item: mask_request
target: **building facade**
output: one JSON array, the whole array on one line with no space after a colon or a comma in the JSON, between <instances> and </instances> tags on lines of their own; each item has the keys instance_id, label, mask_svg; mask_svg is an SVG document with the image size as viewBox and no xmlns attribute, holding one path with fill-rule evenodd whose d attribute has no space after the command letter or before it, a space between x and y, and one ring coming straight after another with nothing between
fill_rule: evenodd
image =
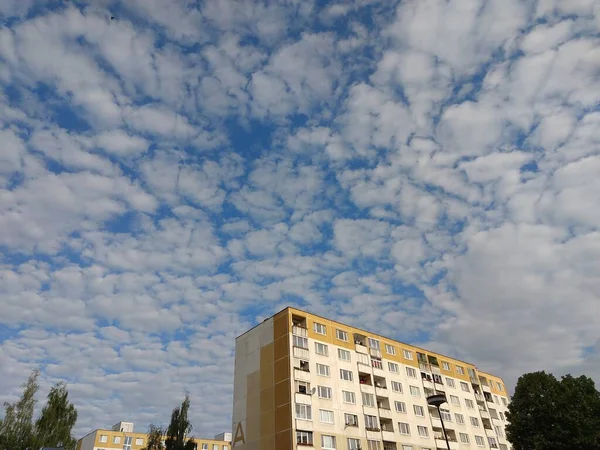
<instances>
[{"instance_id":1,"label":"building facade","mask_svg":"<svg viewBox=\"0 0 600 450\"><path fill-rule=\"evenodd\" d=\"M147 446L147 434L134 432L134 423L130 422L119 422L110 429L98 429L90 433L78 441L76 450L141 450ZM231 433L223 433L212 439L206 439L200 438L194 439L197 446L197 450L231 450Z\"/></svg>"},{"instance_id":2,"label":"building facade","mask_svg":"<svg viewBox=\"0 0 600 450\"><path fill-rule=\"evenodd\" d=\"M510 450L510 445L505 438L506 413L509 397L501 378L478 370L474 365L330 320L293 308L287 308L236 338L232 440L233 450L290 450L294 449L351 450L423 450L446 449L441 419L445 426L450 448L454 450L483 449ZM447 401L438 410L427 403L427 396L444 393Z\"/></svg>"}]
</instances>

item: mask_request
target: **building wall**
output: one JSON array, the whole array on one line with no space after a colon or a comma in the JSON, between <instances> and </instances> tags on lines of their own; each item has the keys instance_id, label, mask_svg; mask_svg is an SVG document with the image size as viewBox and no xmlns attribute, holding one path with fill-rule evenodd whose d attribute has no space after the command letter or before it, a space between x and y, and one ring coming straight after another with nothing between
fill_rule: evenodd
<instances>
[{"instance_id":1,"label":"building wall","mask_svg":"<svg viewBox=\"0 0 600 450\"><path fill-rule=\"evenodd\" d=\"M234 384L234 401L232 419L232 446L237 450L270 450L291 448L292 436L291 409L290 353L288 314L283 312L262 323L236 339L236 350Z\"/></svg>"},{"instance_id":2,"label":"building wall","mask_svg":"<svg viewBox=\"0 0 600 450\"><path fill-rule=\"evenodd\" d=\"M125 437L132 437L131 450L141 450L147 445L147 433L123 432L110 429L99 429L87 435L78 441L77 450L123 450ZM198 438L193 440L197 443L197 450L204 450L203 444L207 450L230 450L230 442L219 440ZM106 441L103 443L104 437ZM118 438L116 443L115 438Z\"/></svg>"},{"instance_id":3,"label":"building wall","mask_svg":"<svg viewBox=\"0 0 600 450\"><path fill-rule=\"evenodd\" d=\"M476 381L481 375L489 386L483 389L495 403L483 402L498 418L489 418L490 422L503 437L506 422L499 417L506 412L508 400L502 378L481 372L472 364L402 343L292 308L288 308L238 338L236 342L236 372L234 386L233 443L235 450L259 449L278 450L307 447L296 445L296 430L313 431L313 447L321 449L321 435L336 436L336 449L347 449L347 438L360 438L362 449L368 450L367 438L397 442L397 450L403 450L402 445L411 445L413 450L445 448L445 443L434 440L434 427L439 430L439 419L433 418L427 405L424 388L434 388L433 384L421 379L417 351L437 358L448 401L443 407L451 413L452 421L446 423L459 442L452 443L452 448L469 449L482 448L476 445L475 436L482 436L485 441L484 449L489 447L487 436L495 437L498 443L510 448L506 440L497 436L496 431L485 430L481 424L485 413L480 413L468 369L472 369ZM357 349L353 338L354 332L379 341L383 366L382 370L368 366L370 373L384 378L388 389L382 390L358 384ZM364 425L364 414L380 417L381 410L362 405L362 391L368 391L388 399L391 410L385 413L392 419L394 432L367 432ZM300 373L294 367L299 351L292 344L293 316L306 318L310 373ZM320 399L318 393L306 395L296 392L296 378L308 380L314 389L324 385L332 389L332 399ZM295 419L295 403L310 404L312 412L312 421ZM334 412L334 424L320 423L320 409ZM359 427L345 427L344 413L358 415ZM355 393L357 403L353 405L342 402L343 389ZM330 366L330 377L317 376L316 363ZM318 355L315 350L316 342L328 345L328 356ZM399 435L398 422L409 423L411 435ZM352 360L348 362L338 358L338 348L350 351ZM346 381L340 379L341 368L352 371L354 380ZM396 412L394 406L395 401L405 402L407 413ZM391 381L401 382L403 393L392 392ZM336 329L347 332L348 341L337 339ZM422 418L414 414L414 405L422 406L425 414ZM419 436L417 426L427 427L429 438ZM326 326L325 335L315 332L315 322ZM399 373L390 373L388 363L398 363ZM460 443L459 432L469 435L469 444ZM417 378L408 377L407 367L417 370ZM410 386L419 387L419 396L411 395ZM479 427L470 425L470 417L478 418ZM460 405L450 404L450 395L458 398ZM456 422L456 414L462 414L465 424ZM467 399L474 403L474 409L466 408ZM454 380L454 389L445 384L448 379ZM392 353L386 353L386 343L394 348ZM466 383L468 393L461 388L461 382ZM256 396L258 382L260 395Z\"/></svg>"}]
</instances>

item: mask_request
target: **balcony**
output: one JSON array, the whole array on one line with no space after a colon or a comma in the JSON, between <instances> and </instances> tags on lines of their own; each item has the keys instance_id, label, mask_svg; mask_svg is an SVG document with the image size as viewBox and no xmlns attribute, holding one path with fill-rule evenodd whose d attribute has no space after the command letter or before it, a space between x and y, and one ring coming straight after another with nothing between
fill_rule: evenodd
<instances>
[{"instance_id":1,"label":"balcony","mask_svg":"<svg viewBox=\"0 0 600 450\"><path fill-rule=\"evenodd\" d=\"M368 354L368 348L364 345L357 343L355 343L355 350L357 353Z\"/></svg>"},{"instance_id":2,"label":"balcony","mask_svg":"<svg viewBox=\"0 0 600 450\"><path fill-rule=\"evenodd\" d=\"M437 448L440 449L446 449L446 442L442 434L439 438L437 436L435 439L435 443ZM451 450L457 450L459 447L458 442L449 440L449 445Z\"/></svg>"},{"instance_id":3,"label":"balcony","mask_svg":"<svg viewBox=\"0 0 600 450\"><path fill-rule=\"evenodd\" d=\"M360 387L360 391L363 392L368 393L375 394L375 389L372 385L368 384L362 384L361 382Z\"/></svg>"},{"instance_id":4,"label":"balcony","mask_svg":"<svg viewBox=\"0 0 600 450\"><path fill-rule=\"evenodd\" d=\"M391 441L391 442L384 441L383 444L383 450L397 450L397 446L396 442Z\"/></svg>"},{"instance_id":5,"label":"balcony","mask_svg":"<svg viewBox=\"0 0 600 450\"><path fill-rule=\"evenodd\" d=\"M491 437L497 438L495 431L492 429L488 428L484 428L486 433L486 436Z\"/></svg>"},{"instance_id":6,"label":"balcony","mask_svg":"<svg viewBox=\"0 0 600 450\"><path fill-rule=\"evenodd\" d=\"M442 429L441 419L437 417L432 417L431 420L432 426L435 430L435 428ZM444 423L445 428L449 430L454 430L455 428L454 422L445 420Z\"/></svg>"},{"instance_id":7,"label":"balcony","mask_svg":"<svg viewBox=\"0 0 600 450\"><path fill-rule=\"evenodd\" d=\"M292 333L295 335L303 337L307 337L308 336L308 332L307 328L301 326L295 325L293 325L292 329Z\"/></svg>"},{"instance_id":8,"label":"balcony","mask_svg":"<svg viewBox=\"0 0 600 450\"><path fill-rule=\"evenodd\" d=\"M310 382L311 376L310 378L310 373L309 371L298 368L294 368L294 379L297 380L301 381Z\"/></svg>"},{"instance_id":9,"label":"balcony","mask_svg":"<svg viewBox=\"0 0 600 450\"><path fill-rule=\"evenodd\" d=\"M295 419L295 425L296 429L302 430L305 431L313 431L313 423L311 420Z\"/></svg>"},{"instance_id":10,"label":"balcony","mask_svg":"<svg viewBox=\"0 0 600 450\"><path fill-rule=\"evenodd\" d=\"M381 387L380 386L376 386L375 389L375 394L379 397L387 397L388 395L388 391L386 387L385 386Z\"/></svg>"},{"instance_id":11,"label":"balcony","mask_svg":"<svg viewBox=\"0 0 600 450\"><path fill-rule=\"evenodd\" d=\"M297 358L304 359L308 359L310 355L310 353L308 349L293 346L293 356Z\"/></svg>"},{"instance_id":12,"label":"balcony","mask_svg":"<svg viewBox=\"0 0 600 450\"><path fill-rule=\"evenodd\" d=\"M489 412L485 410L480 408L480 413L481 417L486 419L490 419L490 415Z\"/></svg>"},{"instance_id":13,"label":"balcony","mask_svg":"<svg viewBox=\"0 0 600 450\"><path fill-rule=\"evenodd\" d=\"M372 348L369 349L369 354L373 357L380 359L382 358L382 355L381 350Z\"/></svg>"},{"instance_id":14,"label":"balcony","mask_svg":"<svg viewBox=\"0 0 600 450\"><path fill-rule=\"evenodd\" d=\"M312 397L311 395L297 392L295 394L295 402L297 403L308 404L308 405L312 404Z\"/></svg>"},{"instance_id":15,"label":"balcony","mask_svg":"<svg viewBox=\"0 0 600 450\"><path fill-rule=\"evenodd\" d=\"M384 430L381 432L383 439L383 440L390 441L394 441L395 437L395 435L393 431L390 431Z\"/></svg>"},{"instance_id":16,"label":"balcony","mask_svg":"<svg viewBox=\"0 0 600 450\"><path fill-rule=\"evenodd\" d=\"M486 384L482 384L482 388L483 392L491 393L491 391L490 387Z\"/></svg>"},{"instance_id":17,"label":"balcony","mask_svg":"<svg viewBox=\"0 0 600 450\"><path fill-rule=\"evenodd\" d=\"M392 419L392 414L391 409L382 407L379 407L379 417L381 418L385 418Z\"/></svg>"},{"instance_id":18,"label":"balcony","mask_svg":"<svg viewBox=\"0 0 600 450\"><path fill-rule=\"evenodd\" d=\"M475 392L475 397L477 401L479 401L484 402L485 400L484 396L482 394L476 393Z\"/></svg>"}]
</instances>

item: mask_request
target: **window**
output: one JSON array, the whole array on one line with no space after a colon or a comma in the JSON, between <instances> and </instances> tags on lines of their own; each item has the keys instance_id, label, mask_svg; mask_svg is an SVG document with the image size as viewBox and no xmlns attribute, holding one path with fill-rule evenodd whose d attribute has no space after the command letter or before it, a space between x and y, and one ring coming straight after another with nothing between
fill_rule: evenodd
<instances>
[{"instance_id":1,"label":"window","mask_svg":"<svg viewBox=\"0 0 600 450\"><path fill-rule=\"evenodd\" d=\"M322 386L318 386L318 397L324 399L331 399L332 397L332 390L330 387Z\"/></svg>"},{"instance_id":2,"label":"window","mask_svg":"<svg viewBox=\"0 0 600 450\"><path fill-rule=\"evenodd\" d=\"M114 436L113 439L113 443L116 444L120 444L121 440L121 436Z\"/></svg>"},{"instance_id":3,"label":"window","mask_svg":"<svg viewBox=\"0 0 600 450\"><path fill-rule=\"evenodd\" d=\"M385 344L386 353L392 355L396 355L396 351L395 347L389 344Z\"/></svg>"},{"instance_id":4,"label":"window","mask_svg":"<svg viewBox=\"0 0 600 450\"><path fill-rule=\"evenodd\" d=\"M356 403L355 394L354 392L346 391L342 391L342 398L344 403L353 404L355 404Z\"/></svg>"},{"instance_id":5,"label":"window","mask_svg":"<svg viewBox=\"0 0 600 450\"><path fill-rule=\"evenodd\" d=\"M320 420L321 423L325 423L332 424L334 423L334 415L333 411L320 409L322 410L319 410Z\"/></svg>"},{"instance_id":6,"label":"window","mask_svg":"<svg viewBox=\"0 0 600 450\"><path fill-rule=\"evenodd\" d=\"M305 360L301 360L295 359L294 362L294 367L302 371L309 372L310 372L309 366L309 362Z\"/></svg>"},{"instance_id":7,"label":"window","mask_svg":"<svg viewBox=\"0 0 600 450\"><path fill-rule=\"evenodd\" d=\"M397 363L389 362L388 363L388 370L392 373L399 373L399 366Z\"/></svg>"},{"instance_id":8,"label":"window","mask_svg":"<svg viewBox=\"0 0 600 450\"><path fill-rule=\"evenodd\" d=\"M357 353L356 356L358 363L363 364L368 366L369 364L369 359L368 355L361 353Z\"/></svg>"},{"instance_id":9,"label":"window","mask_svg":"<svg viewBox=\"0 0 600 450\"><path fill-rule=\"evenodd\" d=\"M144 444L144 439L142 438L136 438L136 446L143 446Z\"/></svg>"},{"instance_id":10,"label":"window","mask_svg":"<svg viewBox=\"0 0 600 450\"><path fill-rule=\"evenodd\" d=\"M420 391L419 387L414 386L410 386L410 391L411 395L416 396L420 396Z\"/></svg>"},{"instance_id":11,"label":"window","mask_svg":"<svg viewBox=\"0 0 600 450\"><path fill-rule=\"evenodd\" d=\"M442 364L443 369L447 371L450 371L450 366L448 362L443 361Z\"/></svg>"},{"instance_id":12,"label":"window","mask_svg":"<svg viewBox=\"0 0 600 450\"><path fill-rule=\"evenodd\" d=\"M308 431L296 431L296 438L297 444L312 445L313 443L313 433Z\"/></svg>"},{"instance_id":13,"label":"window","mask_svg":"<svg viewBox=\"0 0 600 450\"><path fill-rule=\"evenodd\" d=\"M489 411L491 418L496 419L498 419L499 418L496 410L492 408L489 408Z\"/></svg>"},{"instance_id":14,"label":"window","mask_svg":"<svg viewBox=\"0 0 600 450\"><path fill-rule=\"evenodd\" d=\"M370 450L381 450L381 444L379 441L373 440L367 440L367 449Z\"/></svg>"},{"instance_id":15,"label":"window","mask_svg":"<svg viewBox=\"0 0 600 450\"><path fill-rule=\"evenodd\" d=\"M383 370L383 365L381 360L377 359L373 359L371 360L372 364L372 367L382 370Z\"/></svg>"},{"instance_id":16,"label":"window","mask_svg":"<svg viewBox=\"0 0 600 450\"><path fill-rule=\"evenodd\" d=\"M445 409L440 409L440 415L443 420L447 422L451 422L452 420L452 416L449 410Z\"/></svg>"},{"instance_id":17,"label":"window","mask_svg":"<svg viewBox=\"0 0 600 450\"><path fill-rule=\"evenodd\" d=\"M217 444L213 444L212 448L214 449L212 450L219 450L219 445Z\"/></svg>"},{"instance_id":18,"label":"window","mask_svg":"<svg viewBox=\"0 0 600 450\"><path fill-rule=\"evenodd\" d=\"M503 421L505 421L505 418L503 413L501 412L499 412L500 419Z\"/></svg>"},{"instance_id":19,"label":"window","mask_svg":"<svg viewBox=\"0 0 600 450\"><path fill-rule=\"evenodd\" d=\"M465 399L465 406L466 404L467 408L472 409L474 408L474 404L472 400L470 399Z\"/></svg>"},{"instance_id":20,"label":"window","mask_svg":"<svg viewBox=\"0 0 600 450\"><path fill-rule=\"evenodd\" d=\"M305 349L308 349L308 339L304 337L293 335L293 346Z\"/></svg>"},{"instance_id":21,"label":"window","mask_svg":"<svg viewBox=\"0 0 600 450\"><path fill-rule=\"evenodd\" d=\"M464 368L462 366L458 366L457 364L456 368L456 372L461 375L464 375Z\"/></svg>"},{"instance_id":22,"label":"window","mask_svg":"<svg viewBox=\"0 0 600 450\"><path fill-rule=\"evenodd\" d=\"M307 382L299 381L295 381L296 387L296 392L303 394L308 394L308 393L310 390L310 384Z\"/></svg>"},{"instance_id":23,"label":"window","mask_svg":"<svg viewBox=\"0 0 600 450\"><path fill-rule=\"evenodd\" d=\"M469 392L469 387L467 383L461 381L460 384L462 390L466 392Z\"/></svg>"},{"instance_id":24,"label":"window","mask_svg":"<svg viewBox=\"0 0 600 450\"><path fill-rule=\"evenodd\" d=\"M460 406L460 401L458 397L453 395L450 395L450 403L457 406Z\"/></svg>"},{"instance_id":25,"label":"window","mask_svg":"<svg viewBox=\"0 0 600 450\"><path fill-rule=\"evenodd\" d=\"M348 337L347 332L342 330L336 329L336 339L343 341L348 341Z\"/></svg>"},{"instance_id":26,"label":"window","mask_svg":"<svg viewBox=\"0 0 600 450\"><path fill-rule=\"evenodd\" d=\"M507 399L503 397L501 397L503 405L506 407L507 405Z\"/></svg>"},{"instance_id":27,"label":"window","mask_svg":"<svg viewBox=\"0 0 600 450\"><path fill-rule=\"evenodd\" d=\"M342 349L338 349L338 357L340 360L347 361L351 361L351 354L349 351Z\"/></svg>"},{"instance_id":28,"label":"window","mask_svg":"<svg viewBox=\"0 0 600 450\"><path fill-rule=\"evenodd\" d=\"M99 441L99 442L104 443L105 443L109 440L108 439L107 435L101 435Z\"/></svg>"},{"instance_id":29,"label":"window","mask_svg":"<svg viewBox=\"0 0 600 450\"><path fill-rule=\"evenodd\" d=\"M295 405L296 417L296 418L306 420L312 420L311 407L310 405L302 404L298 403Z\"/></svg>"},{"instance_id":30,"label":"window","mask_svg":"<svg viewBox=\"0 0 600 450\"><path fill-rule=\"evenodd\" d=\"M423 417L424 415L424 409L422 406L418 405L413 405L414 414L417 416L419 416Z\"/></svg>"},{"instance_id":31,"label":"window","mask_svg":"<svg viewBox=\"0 0 600 450\"><path fill-rule=\"evenodd\" d=\"M412 352L407 350L403 350L403 355L405 359L409 360L413 360L413 354Z\"/></svg>"},{"instance_id":32,"label":"window","mask_svg":"<svg viewBox=\"0 0 600 450\"><path fill-rule=\"evenodd\" d=\"M447 377L445 378L446 384L446 385L452 388L455 388L455 383L453 379Z\"/></svg>"},{"instance_id":33,"label":"window","mask_svg":"<svg viewBox=\"0 0 600 450\"><path fill-rule=\"evenodd\" d=\"M379 429L379 422L377 416L369 415L364 415L365 421L365 428L368 430L378 431Z\"/></svg>"},{"instance_id":34,"label":"window","mask_svg":"<svg viewBox=\"0 0 600 450\"><path fill-rule=\"evenodd\" d=\"M429 436L428 429L426 426L417 426L417 428L419 436L426 438L430 437Z\"/></svg>"},{"instance_id":35,"label":"window","mask_svg":"<svg viewBox=\"0 0 600 450\"><path fill-rule=\"evenodd\" d=\"M343 369L340 369L340 378L345 381L349 381L352 382L353 380L353 374L351 371Z\"/></svg>"},{"instance_id":36,"label":"window","mask_svg":"<svg viewBox=\"0 0 600 450\"><path fill-rule=\"evenodd\" d=\"M492 437L488 437L488 441L490 448L498 448L497 442L496 438Z\"/></svg>"},{"instance_id":37,"label":"window","mask_svg":"<svg viewBox=\"0 0 600 450\"><path fill-rule=\"evenodd\" d=\"M398 422L398 429L400 434L409 435L410 435L410 427L408 423Z\"/></svg>"},{"instance_id":38,"label":"window","mask_svg":"<svg viewBox=\"0 0 600 450\"><path fill-rule=\"evenodd\" d=\"M319 334L324 335L326 335L326 326L322 324L315 322L313 326L314 331Z\"/></svg>"},{"instance_id":39,"label":"window","mask_svg":"<svg viewBox=\"0 0 600 450\"><path fill-rule=\"evenodd\" d=\"M407 377L417 378L417 374L415 369L411 367L406 367Z\"/></svg>"},{"instance_id":40,"label":"window","mask_svg":"<svg viewBox=\"0 0 600 450\"><path fill-rule=\"evenodd\" d=\"M406 404L403 402L399 401L395 401L395 410L400 413L407 413Z\"/></svg>"},{"instance_id":41,"label":"window","mask_svg":"<svg viewBox=\"0 0 600 450\"><path fill-rule=\"evenodd\" d=\"M315 351L316 353L321 355L328 356L328 347L326 344L318 343L320 342L315 342Z\"/></svg>"},{"instance_id":42,"label":"window","mask_svg":"<svg viewBox=\"0 0 600 450\"><path fill-rule=\"evenodd\" d=\"M503 438L504 438L504 434L503 430L501 426L494 426L495 431L498 437Z\"/></svg>"},{"instance_id":43,"label":"window","mask_svg":"<svg viewBox=\"0 0 600 450\"><path fill-rule=\"evenodd\" d=\"M413 450L413 446L411 445L402 445L402 450ZM423 448L422 450L424 450Z\"/></svg>"},{"instance_id":44,"label":"window","mask_svg":"<svg viewBox=\"0 0 600 450\"><path fill-rule=\"evenodd\" d=\"M344 414L345 424L347 426L352 426L357 427L358 425L358 416L353 414L346 413Z\"/></svg>"},{"instance_id":45,"label":"window","mask_svg":"<svg viewBox=\"0 0 600 450\"><path fill-rule=\"evenodd\" d=\"M348 446L347 444L348 450L359 450L360 448L360 440L358 439L352 438L348 438L347 440Z\"/></svg>"},{"instance_id":46,"label":"window","mask_svg":"<svg viewBox=\"0 0 600 450\"><path fill-rule=\"evenodd\" d=\"M370 338L368 338L368 345L371 349L380 350L380 344L378 340Z\"/></svg>"},{"instance_id":47,"label":"window","mask_svg":"<svg viewBox=\"0 0 600 450\"><path fill-rule=\"evenodd\" d=\"M202 446L202 450L208 450L208 445L207 443L203 443Z\"/></svg>"},{"instance_id":48,"label":"window","mask_svg":"<svg viewBox=\"0 0 600 450\"><path fill-rule=\"evenodd\" d=\"M455 414L455 419L458 424L463 424L465 423L464 416L462 414L456 413Z\"/></svg>"},{"instance_id":49,"label":"window","mask_svg":"<svg viewBox=\"0 0 600 450\"><path fill-rule=\"evenodd\" d=\"M469 435L465 433L459 433L459 438L461 443L469 444L470 442Z\"/></svg>"},{"instance_id":50,"label":"window","mask_svg":"<svg viewBox=\"0 0 600 450\"><path fill-rule=\"evenodd\" d=\"M323 376L329 377L330 375L330 368L329 366L317 363L316 366L318 375Z\"/></svg>"},{"instance_id":51,"label":"window","mask_svg":"<svg viewBox=\"0 0 600 450\"><path fill-rule=\"evenodd\" d=\"M496 395L492 396L494 397L494 403L499 404L499 400L497 396Z\"/></svg>"},{"instance_id":52,"label":"window","mask_svg":"<svg viewBox=\"0 0 600 450\"><path fill-rule=\"evenodd\" d=\"M224 450L228 450L228 446L227 445L223 445L222 448Z\"/></svg>"},{"instance_id":53,"label":"window","mask_svg":"<svg viewBox=\"0 0 600 450\"><path fill-rule=\"evenodd\" d=\"M501 444L500 442L499 447L499 449L502 450L508 450L508 448L506 444Z\"/></svg>"},{"instance_id":54,"label":"window","mask_svg":"<svg viewBox=\"0 0 600 450\"><path fill-rule=\"evenodd\" d=\"M330 450L334 450L336 449L336 445L335 436L326 435L322 435L321 438L322 449Z\"/></svg>"},{"instance_id":55,"label":"window","mask_svg":"<svg viewBox=\"0 0 600 450\"><path fill-rule=\"evenodd\" d=\"M475 439L477 446L482 447L484 447L485 446L484 439L482 436L475 436Z\"/></svg>"},{"instance_id":56,"label":"window","mask_svg":"<svg viewBox=\"0 0 600 450\"><path fill-rule=\"evenodd\" d=\"M479 427L479 422L478 418L474 417L470 417L470 421L471 425L475 427Z\"/></svg>"},{"instance_id":57,"label":"window","mask_svg":"<svg viewBox=\"0 0 600 450\"><path fill-rule=\"evenodd\" d=\"M434 374L433 373L433 377L434 383L441 384L443 384L442 377L440 375Z\"/></svg>"},{"instance_id":58,"label":"window","mask_svg":"<svg viewBox=\"0 0 600 450\"><path fill-rule=\"evenodd\" d=\"M392 391L401 393L403 392L402 385L400 382L395 381L391 381L391 387Z\"/></svg>"},{"instance_id":59,"label":"window","mask_svg":"<svg viewBox=\"0 0 600 450\"><path fill-rule=\"evenodd\" d=\"M503 391L503 386L500 382L496 382L497 386L497 388L499 391Z\"/></svg>"},{"instance_id":60,"label":"window","mask_svg":"<svg viewBox=\"0 0 600 450\"><path fill-rule=\"evenodd\" d=\"M132 444L132 439L134 439L130 436L126 437L125 437L123 445L123 450L131 450Z\"/></svg>"},{"instance_id":61,"label":"window","mask_svg":"<svg viewBox=\"0 0 600 450\"><path fill-rule=\"evenodd\" d=\"M363 392L362 395L362 401L364 406L375 407L375 398L373 394Z\"/></svg>"}]
</instances>

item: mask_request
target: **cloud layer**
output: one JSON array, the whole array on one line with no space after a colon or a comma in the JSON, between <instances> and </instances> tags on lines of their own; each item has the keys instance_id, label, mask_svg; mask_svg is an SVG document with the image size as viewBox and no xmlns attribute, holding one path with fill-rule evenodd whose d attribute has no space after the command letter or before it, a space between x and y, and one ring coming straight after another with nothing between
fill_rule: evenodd
<instances>
[{"instance_id":1,"label":"cloud layer","mask_svg":"<svg viewBox=\"0 0 600 450\"><path fill-rule=\"evenodd\" d=\"M234 337L258 321L289 304L475 362L481 369L502 375L511 386L522 372L542 369L587 374L600 381L600 159L600 6L593 0L498 0L323 3L287 0L268 6L252 1L159 2L153 1L70 2L67 8L51 10L30 2L0 3L0 224L0 400L12 400L31 367L43 365L43 386L65 378L79 410L78 434L123 420L164 423L185 389L191 392L196 434L209 436L230 428Z\"/></svg>"}]
</instances>

